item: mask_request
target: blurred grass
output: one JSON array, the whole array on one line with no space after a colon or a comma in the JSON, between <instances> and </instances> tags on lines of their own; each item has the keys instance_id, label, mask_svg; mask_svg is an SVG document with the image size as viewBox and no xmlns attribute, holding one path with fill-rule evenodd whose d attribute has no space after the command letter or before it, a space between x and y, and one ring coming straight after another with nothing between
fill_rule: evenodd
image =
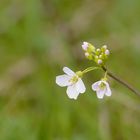
<instances>
[{"instance_id":1,"label":"blurred grass","mask_svg":"<svg viewBox=\"0 0 140 140\"><path fill-rule=\"evenodd\" d=\"M75 101L68 99L64 89L59 87L55 83L55 76L61 74L62 66L67 66L76 71L80 69L83 69L93 64L85 60L81 47L82 41L88 41L99 47L104 44L107 44L111 50L111 55L108 64L109 68L115 73L119 75L140 90L139 82L140 77L139 73L140 65L139 58L140 60L140 35L139 31L140 17L140 1L122 0L113 1L109 0L79 0L75 1L71 0L2 0L0 6L0 95L0 139L3 140L75 140L127 140L140 140L140 99L122 86L110 79L113 92L112 96L101 101L97 99L95 93L91 90L90 85L95 81L99 79L102 74L101 72L91 73L83 78L87 88L87 92L81 96Z\"/></svg>"}]
</instances>

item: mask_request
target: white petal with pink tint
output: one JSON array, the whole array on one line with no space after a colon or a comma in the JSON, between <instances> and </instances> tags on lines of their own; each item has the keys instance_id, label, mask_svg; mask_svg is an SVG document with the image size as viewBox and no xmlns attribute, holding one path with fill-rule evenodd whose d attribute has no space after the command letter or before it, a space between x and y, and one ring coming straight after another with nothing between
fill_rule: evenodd
<instances>
[{"instance_id":1,"label":"white petal with pink tint","mask_svg":"<svg viewBox=\"0 0 140 140\"><path fill-rule=\"evenodd\" d=\"M71 99L75 99L76 100L79 94L79 93L76 88L76 85L74 84L70 86L68 86L67 91L66 91L69 98Z\"/></svg>"},{"instance_id":2,"label":"white petal with pink tint","mask_svg":"<svg viewBox=\"0 0 140 140\"><path fill-rule=\"evenodd\" d=\"M70 76L74 76L75 74L70 68L66 67L63 68L64 73L65 73Z\"/></svg>"},{"instance_id":3,"label":"white petal with pink tint","mask_svg":"<svg viewBox=\"0 0 140 140\"><path fill-rule=\"evenodd\" d=\"M70 85L70 82L69 81L71 77L67 75L64 74L64 75L57 76L56 79L56 84L57 84L62 87Z\"/></svg>"},{"instance_id":4,"label":"white petal with pink tint","mask_svg":"<svg viewBox=\"0 0 140 140\"><path fill-rule=\"evenodd\" d=\"M79 78L78 82L76 84L76 88L78 92L83 93L86 91L86 88L81 78Z\"/></svg>"}]
</instances>

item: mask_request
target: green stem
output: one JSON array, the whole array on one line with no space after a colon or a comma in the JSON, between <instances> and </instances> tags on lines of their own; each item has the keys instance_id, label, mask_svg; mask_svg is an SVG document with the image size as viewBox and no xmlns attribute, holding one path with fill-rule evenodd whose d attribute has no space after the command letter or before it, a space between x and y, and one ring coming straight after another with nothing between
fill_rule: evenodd
<instances>
[{"instance_id":1,"label":"green stem","mask_svg":"<svg viewBox=\"0 0 140 140\"><path fill-rule=\"evenodd\" d=\"M93 70L100 69L102 68L98 67L89 67L81 72L84 74Z\"/></svg>"},{"instance_id":2,"label":"green stem","mask_svg":"<svg viewBox=\"0 0 140 140\"><path fill-rule=\"evenodd\" d=\"M105 71L104 78L104 80L107 80L107 71Z\"/></svg>"},{"instance_id":3,"label":"green stem","mask_svg":"<svg viewBox=\"0 0 140 140\"><path fill-rule=\"evenodd\" d=\"M121 79L120 78L109 71L108 70L106 67L102 66L102 69L106 72L108 73L106 74L118 82L126 87L134 93L139 96L140 96L140 92L133 87L129 84Z\"/></svg>"}]
</instances>

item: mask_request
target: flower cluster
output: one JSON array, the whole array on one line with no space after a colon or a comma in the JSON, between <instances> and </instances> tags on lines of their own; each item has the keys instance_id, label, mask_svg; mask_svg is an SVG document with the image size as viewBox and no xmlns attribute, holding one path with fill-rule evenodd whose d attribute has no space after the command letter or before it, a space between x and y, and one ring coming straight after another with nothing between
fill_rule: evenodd
<instances>
[{"instance_id":1,"label":"flower cluster","mask_svg":"<svg viewBox=\"0 0 140 140\"><path fill-rule=\"evenodd\" d=\"M100 48L102 49L97 48L99 49L96 49L95 54L95 62L100 65L104 65L104 64L106 61L110 53L110 51L108 50L106 45L105 45Z\"/></svg>"},{"instance_id":2,"label":"flower cluster","mask_svg":"<svg viewBox=\"0 0 140 140\"><path fill-rule=\"evenodd\" d=\"M104 66L107 59L110 53L106 45L102 46L100 49L96 49L93 45L87 42L83 42L82 47L85 53L86 58L93 61L97 64L98 67L90 67L82 71L74 72L70 69L68 67L64 67L63 70L65 74L61 75L56 77L56 84L57 84L62 87L67 87L66 93L70 99L77 99L77 98L80 93L84 93L86 90L86 88L82 80L83 75L90 71L97 69L99 69L103 66ZM101 99L105 96L103 95L110 96L111 96L111 92L110 87L107 81L107 72L105 72L105 76L100 80L92 84L92 88L96 93L98 98Z\"/></svg>"},{"instance_id":3,"label":"flower cluster","mask_svg":"<svg viewBox=\"0 0 140 140\"><path fill-rule=\"evenodd\" d=\"M85 56L90 60L94 60L98 65L104 65L110 53L110 51L108 50L106 45L104 45L100 48L95 49L95 47L91 44L87 42L83 42L82 47L85 52Z\"/></svg>"}]
</instances>

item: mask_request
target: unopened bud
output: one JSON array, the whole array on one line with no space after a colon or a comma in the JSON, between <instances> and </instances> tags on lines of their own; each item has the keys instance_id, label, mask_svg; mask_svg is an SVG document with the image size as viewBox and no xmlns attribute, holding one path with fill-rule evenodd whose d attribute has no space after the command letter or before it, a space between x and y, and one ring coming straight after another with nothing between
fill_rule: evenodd
<instances>
[{"instance_id":1,"label":"unopened bud","mask_svg":"<svg viewBox=\"0 0 140 140\"><path fill-rule=\"evenodd\" d=\"M107 45L103 45L102 48L106 50L107 49Z\"/></svg>"},{"instance_id":2,"label":"unopened bud","mask_svg":"<svg viewBox=\"0 0 140 140\"><path fill-rule=\"evenodd\" d=\"M102 55L99 55L99 58L102 58Z\"/></svg>"},{"instance_id":3,"label":"unopened bud","mask_svg":"<svg viewBox=\"0 0 140 140\"><path fill-rule=\"evenodd\" d=\"M99 58L96 54L95 58L98 59Z\"/></svg>"},{"instance_id":4,"label":"unopened bud","mask_svg":"<svg viewBox=\"0 0 140 140\"><path fill-rule=\"evenodd\" d=\"M107 49L105 52L105 55L109 55L110 53L109 49L108 51Z\"/></svg>"},{"instance_id":5,"label":"unopened bud","mask_svg":"<svg viewBox=\"0 0 140 140\"><path fill-rule=\"evenodd\" d=\"M87 42L83 42L82 46L83 50L87 51L89 43Z\"/></svg>"},{"instance_id":6,"label":"unopened bud","mask_svg":"<svg viewBox=\"0 0 140 140\"><path fill-rule=\"evenodd\" d=\"M88 51L87 53L86 51L85 56L88 57L89 55Z\"/></svg>"},{"instance_id":7,"label":"unopened bud","mask_svg":"<svg viewBox=\"0 0 140 140\"><path fill-rule=\"evenodd\" d=\"M98 64L102 64L102 60L100 58L98 61Z\"/></svg>"}]
</instances>

